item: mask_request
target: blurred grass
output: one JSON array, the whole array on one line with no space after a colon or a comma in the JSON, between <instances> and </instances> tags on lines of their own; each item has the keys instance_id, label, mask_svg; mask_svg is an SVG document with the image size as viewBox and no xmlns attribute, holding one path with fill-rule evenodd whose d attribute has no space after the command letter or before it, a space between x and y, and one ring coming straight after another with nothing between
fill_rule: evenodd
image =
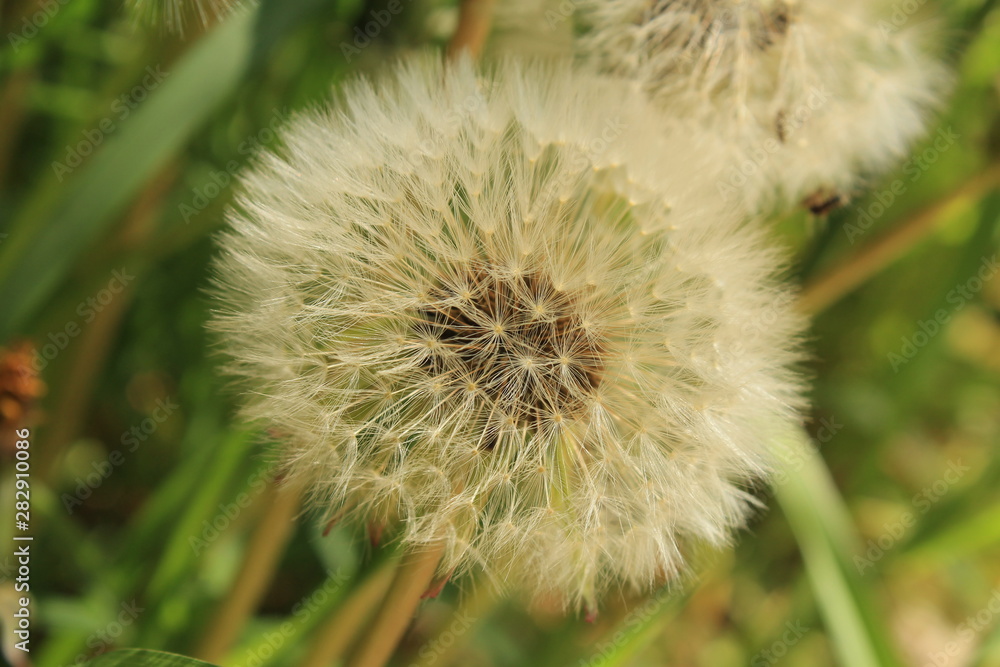
<instances>
[{"instance_id":1,"label":"blurred grass","mask_svg":"<svg viewBox=\"0 0 1000 667\"><path fill-rule=\"evenodd\" d=\"M231 182L276 119L321 102L347 72L369 69L410 48L444 42L455 19L453 2L414 0L353 62L346 62L341 46L381 3L272 0L199 36L183 39L135 24L115 3L75 0L62 6L22 47L3 45L0 66L0 250L0 341L24 336L44 345L74 322L83 330L47 361L42 375L51 388L35 439L38 468L51 471L35 482L36 558L32 582L36 597L37 667L56 667L113 647L134 646L190 653L240 567L259 508L250 502L197 554L191 543L243 493L254 498L268 469L265 437L241 430L203 326L209 308L202 296L213 233L231 196ZM945 214L927 240L816 319L813 335L814 414L809 425L824 461L809 459L809 475L776 490L783 511L764 512L733 551L706 561L700 578L645 615L646 600L612 599L594 626L542 606L485 602L448 652L431 661L422 644L448 631L465 592L453 586L425 606L402 650L398 665L740 665L926 664L951 641L959 647L949 665L1000 665L1000 618L966 638L961 625L984 608L1000 581L1000 281L991 282L959 309L948 298L1000 245L1000 197L992 196ZM791 217L781 225L782 240L795 251L801 280L819 275L997 161L1000 136L1000 14L994 1L938 2L959 77L953 103L938 125L958 132L960 141L912 182L904 164L826 222ZM303 518L259 610L231 654L231 664L299 665L323 622L377 563L356 537L339 530L323 537ZM118 119L113 104L159 62L172 74L105 137L96 151L60 183L51 167L106 118ZM80 309L123 266L137 274L121 318L99 333L109 350L92 373L84 372L95 330ZM907 190L854 246L844 231L890 182L906 178ZM890 357L941 307L950 310L951 323L895 373ZM63 500L117 448L126 460L69 514ZM157 399L180 405L131 453L123 436L152 415ZM3 35L21 30L21 17L41 4L24 0L0 4ZM861 573L855 564L908 514L914 521ZM82 418L56 439L65 387L72 387ZM139 234L133 211L137 200L163 190L147 230ZM926 504L927 493L957 459L970 470ZM144 610L122 623L123 603ZM788 624L808 630L789 643ZM231 181L209 197L221 174ZM11 532L5 512L0 535Z\"/></svg>"},{"instance_id":2,"label":"blurred grass","mask_svg":"<svg viewBox=\"0 0 1000 667\"><path fill-rule=\"evenodd\" d=\"M209 663L196 660L187 657L140 649L131 649L103 655L90 663L92 667L205 667L212 667Z\"/></svg>"},{"instance_id":3,"label":"blurred grass","mask_svg":"<svg viewBox=\"0 0 1000 667\"><path fill-rule=\"evenodd\" d=\"M900 664L884 621L884 615L875 605L872 594L859 575L853 557L859 551L860 543L851 524L850 516L824 464L806 435L797 433L790 436L788 461L781 471L783 475L774 485L775 495L801 548L806 572L816 596L816 602L834 640L834 648L842 664L863 667L893 666Z\"/></svg>"},{"instance_id":4,"label":"blurred grass","mask_svg":"<svg viewBox=\"0 0 1000 667\"><path fill-rule=\"evenodd\" d=\"M107 231L142 187L191 136L217 106L231 94L244 73L251 48L251 34L255 13L240 14L201 40L176 66L160 74L160 63L155 64L158 76L150 78L148 101L123 120L117 132L103 140L91 160L87 161L76 175L70 173L65 187L48 189L35 201L26 202L24 212L10 224L10 235L0 253L0 300L8 306L0 333L2 339L19 330L62 281L83 252ZM166 77L161 85L159 76Z\"/></svg>"}]
</instances>

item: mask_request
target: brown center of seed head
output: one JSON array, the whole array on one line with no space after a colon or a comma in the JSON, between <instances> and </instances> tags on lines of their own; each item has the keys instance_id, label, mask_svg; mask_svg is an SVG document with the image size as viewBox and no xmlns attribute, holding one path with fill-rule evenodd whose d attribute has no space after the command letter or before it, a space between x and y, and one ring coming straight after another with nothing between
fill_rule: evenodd
<instances>
[{"instance_id":1,"label":"brown center of seed head","mask_svg":"<svg viewBox=\"0 0 1000 667\"><path fill-rule=\"evenodd\" d=\"M549 277L540 272L500 276L488 269L471 270L463 283L436 286L417 313L416 335L427 342L429 351L423 363L425 369L451 387L478 393L488 401L492 419L505 419L523 428L579 417L586 409L587 401L601 382L603 345L601 335L580 309L581 295L558 289Z\"/></svg>"}]
</instances>

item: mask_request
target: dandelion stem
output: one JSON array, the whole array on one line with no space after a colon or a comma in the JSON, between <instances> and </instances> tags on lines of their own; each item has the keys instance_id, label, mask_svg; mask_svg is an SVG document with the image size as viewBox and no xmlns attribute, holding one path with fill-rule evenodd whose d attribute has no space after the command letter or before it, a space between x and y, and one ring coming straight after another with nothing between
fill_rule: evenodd
<instances>
[{"instance_id":1,"label":"dandelion stem","mask_svg":"<svg viewBox=\"0 0 1000 667\"><path fill-rule=\"evenodd\" d=\"M974 201L1000 185L1000 165L995 165L986 171L888 232L842 264L834 268L805 288L800 298L799 309L803 312L810 314L821 312L901 257L911 248L925 238L935 227L945 212L957 204L967 200Z\"/></svg>"},{"instance_id":2,"label":"dandelion stem","mask_svg":"<svg viewBox=\"0 0 1000 667\"><path fill-rule=\"evenodd\" d=\"M266 508L246 550L246 557L230 591L207 630L195 655L206 662L218 663L222 660L238 638L246 622L256 609L271 580L285 546L293 533L294 519L300 507L302 488L297 485L282 486L272 483L267 490L263 499Z\"/></svg>"},{"instance_id":3,"label":"dandelion stem","mask_svg":"<svg viewBox=\"0 0 1000 667\"><path fill-rule=\"evenodd\" d=\"M348 667L381 667L387 663L412 619L423 594L429 588L444 551L444 545L440 544L421 551L410 551L404 555L397 569L388 593L366 633L361 639L356 651L347 663Z\"/></svg>"},{"instance_id":4,"label":"dandelion stem","mask_svg":"<svg viewBox=\"0 0 1000 667\"><path fill-rule=\"evenodd\" d=\"M459 12L459 22L448 48L448 57L453 59L466 49L473 58L478 58L482 51L491 28L494 0L461 0Z\"/></svg>"},{"instance_id":5,"label":"dandelion stem","mask_svg":"<svg viewBox=\"0 0 1000 667\"><path fill-rule=\"evenodd\" d=\"M385 596L393 579L395 559L389 559L376 568L351 594L347 600L340 604L330 618L318 628L314 642L301 667L328 667L339 662L361 629L372 617L380 602Z\"/></svg>"}]
</instances>

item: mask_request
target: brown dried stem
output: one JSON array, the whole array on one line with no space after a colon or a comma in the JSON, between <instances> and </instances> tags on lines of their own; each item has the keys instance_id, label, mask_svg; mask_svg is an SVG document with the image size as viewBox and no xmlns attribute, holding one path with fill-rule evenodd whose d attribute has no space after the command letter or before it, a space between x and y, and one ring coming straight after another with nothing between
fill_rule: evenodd
<instances>
[{"instance_id":1,"label":"brown dried stem","mask_svg":"<svg viewBox=\"0 0 1000 667\"><path fill-rule=\"evenodd\" d=\"M393 580L394 568L394 560L388 560L370 574L317 630L315 639L307 656L300 667L327 667L339 663L361 630L371 619L388 590Z\"/></svg>"},{"instance_id":2,"label":"brown dried stem","mask_svg":"<svg viewBox=\"0 0 1000 667\"><path fill-rule=\"evenodd\" d=\"M460 4L458 26L449 44L448 51L448 59L455 59L464 51L468 52L472 58L476 59L480 56L491 28L495 0L462 0Z\"/></svg>"},{"instance_id":3,"label":"brown dried stem","mask_svg":"<svg viewBox=\"0 0 1000 667\"><path fill-rule=\"evenodd\" d=\"M301 504L302 489L299 485L279 486L277 482L272 481L262 500L266 508L247 547L245 559L227 597L223 602L209 626L195 654L200 659L213 663L220 663L238 639L247 621L257 608L271 581L276 568L287 544L293 533L294 521Z\"/></svg>"},{"instance_id":4,"label":"brown dried stem","mask_svg":"<svg viewBox=\"0 0 1000 667\"><path fill-rule=\"evenodd\" d=\"M858 287L898 259L932 232L945 212L960 202L977 200L990 191L1000 186L1000 165L995 165L967 183L888 232L842 264L834 268L806 287L801 294L798 306L801 311L810 314L821 312Z\"/></svg>"},{"instance_id":5,"label":"brown dried stem","mask_svg":"<svg viewBox=\"0 0 1000 667\"><path fill-rule=\"evenodd\" d=\"M444 551L443 543L420 551L410 551L404 555L397 569L388 593L366 633L361 639L356 650L347 663L347 667L382 667L387 663L408 627L424 594L430 587Z\"/></svg>"}]
</instances>

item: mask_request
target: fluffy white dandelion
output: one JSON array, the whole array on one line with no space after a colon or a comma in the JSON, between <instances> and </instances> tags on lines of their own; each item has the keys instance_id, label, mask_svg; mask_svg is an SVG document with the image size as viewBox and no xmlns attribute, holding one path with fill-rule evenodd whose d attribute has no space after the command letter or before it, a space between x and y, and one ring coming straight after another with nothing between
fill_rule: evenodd
<instances>
[{"instance_id":1,"label":"fluffy white dandelion","mask_svg":"<svg viewBox=\"0 0 1000 667\"><path fill-rule=\"evenodd\" d=\"M128 6L139 15L151 22L160 22L170 30L181 31L188 22L193 20L202 25L208 25L212 22L223 18L238 7L245 4L251 4L256 0L127 0Z\"/></svg>"},{"instance_id":2,"label":"fluffy white dandelion","mask_svg":"<svg viewBox=\"0 0 1000 667\"><path fill-rule=\"evenodd\" d=\"M729 199L738 194L753 207L802 202L819 211L847 198L860 180L893 166L925 130L927 121L948 87L948 71L929 51L920 19L912 16L890 19L888 3L864 0L584 0L585 17L592 27L581 41L581 51L610 70L637 80L668 115L696 123L718 136L719 189Z\"/></svg>"},{"instance_id":3,"label":"fluffy white dandelion","mask_svg":"<svg viewBox=\"0 0 1000 667\"><path fill-rule=\"evenodd\" d=\"M643 590L678 572L693 544L724 545L753 504L747 486L767 473L769 442L794 417L800 388L792 370L800 323L774 277L777 261L760 237L711 205L715 197L696 194L697 164L687 146L665 146L646 129L651 113L623 86L562 68L523 68L506 62L484 80L468 62L445 68L425 58L373 81L354 81L334 109L300 116L287 130L281 154L266 155L247 177L218 261L220 311L214 321L249 388L246 415L280 433L288 472L311 483L314 502L331 516L381 526L407 546L445 545L441 573L479 567L489 575L593 609L607 589L632 586Z\"/></svg>"}]
</instances>

